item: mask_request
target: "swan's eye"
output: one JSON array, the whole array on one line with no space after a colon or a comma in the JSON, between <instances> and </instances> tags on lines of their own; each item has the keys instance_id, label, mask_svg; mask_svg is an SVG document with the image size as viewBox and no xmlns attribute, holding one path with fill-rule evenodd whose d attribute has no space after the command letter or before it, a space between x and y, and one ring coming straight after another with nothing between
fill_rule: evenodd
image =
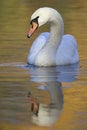
<instances>
[{"instance_id":1,"label":"swan's eye","mask_svg":"<svg viewBox=\"0 0 87 130\"><path fill-rule=\"evenodd\" d=\"M38 20L39 16L37 16L37 17L32 20L31 20L30 24L32 24L32 22L34 22L38 24Z\"/></svg>"}]
</instances>

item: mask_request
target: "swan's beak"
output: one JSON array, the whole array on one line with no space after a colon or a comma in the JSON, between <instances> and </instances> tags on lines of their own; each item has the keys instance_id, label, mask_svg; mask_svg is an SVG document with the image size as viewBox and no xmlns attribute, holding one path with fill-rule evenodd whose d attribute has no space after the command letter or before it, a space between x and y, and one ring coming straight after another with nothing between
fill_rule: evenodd
<instances>
[{"instance_id":1,"label":"swan's beak","mask_svg":"<svg viewBox=\"0 0 87 130\"><path fill-rule=\"evenodd\" d=\"M27 37L30 38L34 32L35 32L38 27L38 24L36 22L32 22L30 29L28 33Z\"/></svg>"}]
</instances>

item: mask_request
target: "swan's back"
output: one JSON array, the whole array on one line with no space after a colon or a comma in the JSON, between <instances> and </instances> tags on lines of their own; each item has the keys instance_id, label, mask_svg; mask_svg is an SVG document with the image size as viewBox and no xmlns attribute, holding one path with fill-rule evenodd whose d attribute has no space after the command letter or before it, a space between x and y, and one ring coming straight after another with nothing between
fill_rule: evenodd
<instances>
[{"instance_id":1,"label":"swan's back","mask_svg":"<svg viewBox=\"0 0 87 130\"><path fill-rule=\"evenodd\" d=\"M66 35L64 35L61 41L61 43L57 51L56 58L56 64L58 65L62 65L60 64L64 65L69 64L73 64L79 61L78 48L76 40L72 35L68 34Z\"/></svg>"},{"instance_id":2,"label":"swan's back","mask_svg":"<svg viewBox=\"0 0 87 130\"><path fill-rule=\"evenodd\" d=\"M57 48L56 59L56 65L62 65L60 64L64 65L69 64L73 64L79 61L78 48L77 43L75 39L72 35L68 34L66 35L64 35L61 41L61 43L58 49ZM49 33L47 32L43 32L45 33L41 33L33 43L29 53L28 56L29 65L30 64L34 64L35 62L35 60L37 56L41 50L45 45L47 41L49 38Z\"/></svg>"}]
</instances>

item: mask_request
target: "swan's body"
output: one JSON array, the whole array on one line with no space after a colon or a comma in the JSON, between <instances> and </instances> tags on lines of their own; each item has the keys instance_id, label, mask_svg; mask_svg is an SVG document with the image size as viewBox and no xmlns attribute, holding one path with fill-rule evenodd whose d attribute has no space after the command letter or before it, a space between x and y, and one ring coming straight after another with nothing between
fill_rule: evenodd
<instances>
[{"instance_id":1,"label":"swan's body","mask_svg":"<svg viewBox=\"0 0 87 130\"><path fill-rule=\"evenodd\" d=\"M40 26L46 23L46 22L50 22L50 27L51 25L50 32L51 33L45 32L39 35L35 41L33 43L28 56L28 63L31 64L39 66L49 66L62 65L73 64L79 61L78 50L77 43L75 39L72 35L66 34L68 35L64 35L64 26L63 21L59 13L55 10L51 8L46 7L42 8L41 8L35 11L31 18L31 25L34 22ZM33 25L28 35L30 37L37 27L33 30ZM43 12L45 11L46 13Z\"/></svg>"}]
</instances>

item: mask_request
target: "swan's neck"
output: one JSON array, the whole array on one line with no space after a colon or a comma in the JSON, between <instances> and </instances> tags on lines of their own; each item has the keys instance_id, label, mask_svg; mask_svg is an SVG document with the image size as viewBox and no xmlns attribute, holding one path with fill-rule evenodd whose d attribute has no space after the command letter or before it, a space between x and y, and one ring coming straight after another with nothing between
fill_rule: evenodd
<instances>
[{"instance_id":1,"label":"swan's neck","mask_svg":"<svg viewBox=\"0 0 87 130\"><path fill-rule=\"evenodd\" d=\"M56 65L56 54L59 46L61 42L62 37L64 32L63 21L59 13L55 12L56 11L52 11L50 12L51 16L50 14L48 21L46 22L50 22L50 34L49 38L47 42L41 50L37 56L35 61L35 65L42 66L51 66Z\"/></svg>"},{"instance_id":2,"label":"swan's neck","mask_svg":"<svg viewBox=\"0 0 87 130\"><path fill-rule=\"evenodd\" d=\"M55 48L56 49L58 49L58 47L60 44L62 37L64 33L64 26L63 21L60 15L58 13L58 15L53 18L54 19L49 20L50 24L50 34L49 39L46 45L49 46L51 46Z\"/></svg>"}]
</instances>

